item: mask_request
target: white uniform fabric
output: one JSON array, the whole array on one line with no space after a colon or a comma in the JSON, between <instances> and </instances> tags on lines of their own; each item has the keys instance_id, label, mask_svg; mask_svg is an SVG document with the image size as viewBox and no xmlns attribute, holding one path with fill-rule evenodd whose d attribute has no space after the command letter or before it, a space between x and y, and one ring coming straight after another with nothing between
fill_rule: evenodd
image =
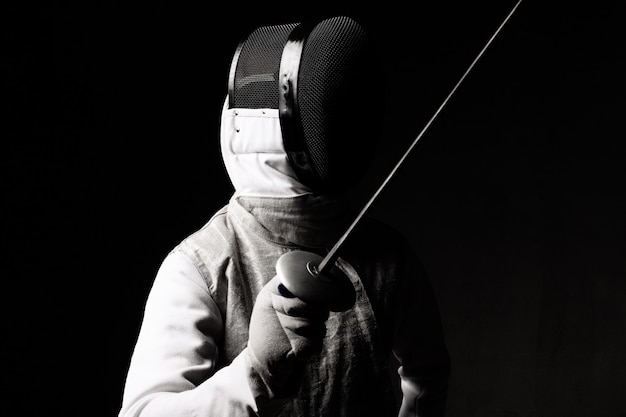
<instances>
[{"instance_id":1,"label":"white uniform fabric","mask_svg":"<svg viewBox=\"0 0 626 417\"><path fill-rule=\"evenodd\" d=\"M237 196L276 197L290 197L310 193L310 189L299 182L294 171L289 164L283 143L279 118L278 109L229 109L225 100L221 121L221 148L223 160Z\"/></svg>"},{"instance_id":2,"label":"white uniform fabric","mask_svg":"<svg viewBox=\"0 0 626 417\"><path fill-rule=\"evenodd\" d=\"M225 108L222 142L225 162L235 188L234 196L206 225L186 238L166 256L156 276L147 301L139 335L131 358L119 417L235 417L269 415L255 401L256 395L249 382L251 367L245 354L250 314L258 292L275 274L275 261L286 251L297 249L323 253L333 245L353 216L345 214L343 203L316 194L301 186L286 164L286 156L276 140L276 115L253 111L240 118ZM357 292L357 302L350 311L331 314L327 322L327 333L322 353L310 360L299 394L283 407L276 416L319 417L376 415L382 417L443 417L445 408L449 363L434 296L425 275L409 246L398 233L368 219L363 221L343 249L337 264L352 281ZM399 359L404 399L401 406L394 404L386 367L391 353ZM257 147L238 142L243 131L250 141L255 140L254 129L272 138L260 138Z\"/></svg>"}]
</instances>

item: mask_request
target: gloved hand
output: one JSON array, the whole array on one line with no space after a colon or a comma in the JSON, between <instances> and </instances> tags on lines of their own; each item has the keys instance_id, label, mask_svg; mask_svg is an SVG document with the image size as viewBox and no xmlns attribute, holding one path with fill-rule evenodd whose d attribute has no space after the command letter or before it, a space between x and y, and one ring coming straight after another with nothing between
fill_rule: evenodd
<instances>
[{"instance_id":1,"label":"gloved hand","mask_svg":"<svg viewBox=\"0 0 626 417\"><path fill-rule=\"evenodd\" d=\"M248 354L252 368L247 376L260 412L263 407L279 407L297 394L304 367L305 361L321 350L326 330L325 323L329 315L329 306L308 304L288 292L277 276L266 284L257 297L252 313L249 327Z\"/></svg>"}]
</instances>

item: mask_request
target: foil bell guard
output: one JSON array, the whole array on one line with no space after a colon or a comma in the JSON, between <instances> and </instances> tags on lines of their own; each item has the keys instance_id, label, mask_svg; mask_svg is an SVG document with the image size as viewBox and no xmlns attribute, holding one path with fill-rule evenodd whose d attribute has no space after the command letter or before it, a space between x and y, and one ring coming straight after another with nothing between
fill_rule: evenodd
<instances>
[{"instance_id":1,"label":"foil bell guard","mask_svg":"<svg viewBox=\"0 0 626 417\"><path fill-rule=\"evenodd\" d=\"M323 257L311 252L296 250L283 254L276 263L276 271L283 286L293 295L309 303L328 306L329 310L337 312L349 310L356 302L356 295L354 287L349 277L334 265L322 273L318 267Z\"/></svg>"}]
</instances>

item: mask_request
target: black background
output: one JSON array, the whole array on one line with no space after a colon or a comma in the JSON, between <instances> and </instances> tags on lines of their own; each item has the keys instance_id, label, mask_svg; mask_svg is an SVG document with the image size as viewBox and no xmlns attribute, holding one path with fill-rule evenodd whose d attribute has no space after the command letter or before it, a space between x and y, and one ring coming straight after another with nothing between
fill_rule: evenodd
<instances>
[{"instance_id":1,"label":"black background","mask_svg":"<svg viewBox=\"0 0 626 417\"><path fill-rule=\"evenodd\" d=\"M123 381L149 287L162 258L175 243L202 225L230 196L231 188L219 157L218 124L231 56L241 36L257 26L346 13L360 20L377 40L385 65L388 92L386 106L363 118L385 117L386 136L376 165L355 193L355 207L371 193L419 132L514 4L510 2L462 2L416 3L409 7L393 0L367 6L307 5L177 3L132 1L64 3L27 9L3 6L2 97L5 104L1 134L2 250L5 303L3 335L7 405L19 407L12 415L115 416L119 408ZM626 221L624 129L624 35L617 1L558 5L526 1L521 6L450 101L370 212L403 230L417 249L433 281L453 362L448 417L626 417L626 307Z\"/></svg>"}]
</instances>

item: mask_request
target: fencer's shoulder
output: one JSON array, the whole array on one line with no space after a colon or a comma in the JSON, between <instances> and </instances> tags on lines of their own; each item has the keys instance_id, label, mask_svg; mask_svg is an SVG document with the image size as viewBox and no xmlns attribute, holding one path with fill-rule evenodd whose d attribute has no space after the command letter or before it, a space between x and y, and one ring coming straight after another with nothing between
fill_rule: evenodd
<instances>
[{"instance_id":1,"label":"fencer's shoulder","mask_svg":"<svg viewBox=\"0 0 626 417\"><path fill-rule=\"evenodd\" d=\"M229 224L226 214L227 210L225 206L216 211L213 215L205 224L182 240L172 251L178 251L183 253L196 263L209 264L213 262L220 262L220 259L228 256L228 252L231 250L234 237Z\"/></svg>"},{"instance_id":2,"label":"fencer's shoulder","mask_svg":"<svg viewBox=\"0 0 626 417\"><path fill-rule=\"evenodd\" d=\"M222 207L214 213L211 217L202 227L190 234L172 249L171 253L182 254L190 261L203 278L216 302L220 301L217 295L225 284L223 276L228 264L232 258L233 244L235 237L229 224L226 207Z\"/></svg>"}]
</instances>

